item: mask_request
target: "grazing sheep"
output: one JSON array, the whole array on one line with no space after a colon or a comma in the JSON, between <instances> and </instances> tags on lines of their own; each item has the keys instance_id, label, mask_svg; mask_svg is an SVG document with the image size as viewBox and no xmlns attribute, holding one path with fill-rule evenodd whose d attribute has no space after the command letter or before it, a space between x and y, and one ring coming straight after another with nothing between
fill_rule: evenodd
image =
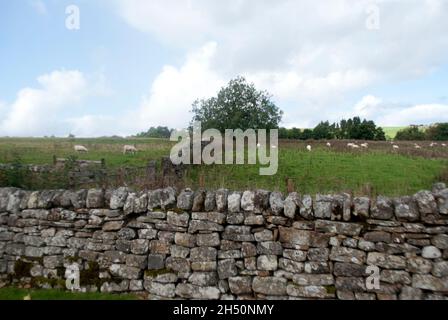
<instances>
[{"instance_id":1,"label":"grazing sheep","mask_svg":"<svg viewBox=\"0 0 448 320\"><path fill-rule=\"evenodd\" d=\"M355 144L353 144L352 147L354 149L358 149L361 147L359 145Z\"/></svg>"},{"instance_id":2,"label":"grazing sheep","mask_svg":"<svg viewBox=\"0 0 448 320\"><path fill-rule=\"evenodd\" d=\"M447 145L444 143L441 144L442 147L446 147Z\"/></svg>"},{"instance_id":3,"label":"grazing sheep","mask_svg":"<svg viewBox=\"0 0 448 320\"><path fill-rule=\"evenodd\" d=\"M439 145L437 143L433 142L430 144L430 147L433 147Z\"/></svg>"},{"instance_id":4,"label":"grazing sheep","mask_svg":"<svg viewBox=\"0 0 448 320\"><path fill-rule=\"evenodd\" d=\"M129 153L134 154L138 151L135 146L129 145L125 145L123 148L123 154L125 154Z\"/></svg>"},{"instance_id":5,"label":"grazing sheep","mask_svg":"<svg viewBox=\"0 0 448 320\"><path fill-rule=\"evenodd\" d=\"M306 149L307 149L310 153L312 149L311 145L307 145Z\"/></svg>"},{"instance_id":6,"label":"grazing sheep","mask_svg":"<svg viewBox=\"0 0 448 320\"><path fill-rule=\"evenodd\" d=\"M360 145L362 146L360 147L367 148L368 148L368 143L364 143Z\"/></svg>"},{"instance_id":7,"label":"grazing sheep","mask_svg":"<svg viewBox=\"0 0 448 320\"><path fill-rule=\"evenodd\" d=\"M347 143L347 147L351 147L355 144L352 143Z\"/></svg>"},{"instance_id":8,"label":"grazing sheep","mask_svg":"<svg viewBox=\"0 0 448 320\"><path fill-rule=\"evenodd\" d=\"M422 147L417 144L414 145L415 149L422 149L420 148Z\"/></svg>"},{"instance_id":9,"label":"grazing sheep","mask_svg":"<svg viewBox=\"0 0 448 320\"><path fill-rule=\"evenodd\" d=\"M393 149L397 150L398 148L399 150L399 146L397 145L393 145Z\"/></svg>"},{"instance_id":10,"label":"grazing sheep","mask_svg":"<svg viewBox=\"0 0 448 320\"><path fill-rule=\"evenodd\" d=\"M332 146L330 142L328 142L326 143L327 147L331 148L330 147Z\"/></svg>"},{"instance_id":11,"label":"grazing sheep","mask_svg":"<svg viewBox=\"0 0 448 320\"><path fill-rule=\"evenodd\" d=\"M75 145L74 148L75 151L78 152L88 152L88 149L85 147L81 145Z\"/></svg>"}]
</instances>

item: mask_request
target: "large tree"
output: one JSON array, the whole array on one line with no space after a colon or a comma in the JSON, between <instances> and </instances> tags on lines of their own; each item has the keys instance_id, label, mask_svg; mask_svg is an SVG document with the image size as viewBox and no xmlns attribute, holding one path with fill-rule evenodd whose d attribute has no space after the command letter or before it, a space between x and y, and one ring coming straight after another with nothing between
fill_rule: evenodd
<instances>
[{"instance_id":1,"label":"large tree","mask_svg":"<svg viewBox=\"0 0 448 320\"><path fill-rule=\"evenodd\" d=\"M328 121L323 122L322 120L313 130L313 138L317 140L324 139L334 139L335 137L335 124L330 125Z\"/></svg>"},{"instance_id":2,"label":"large tree","mask_svg":"<svg viewBox=\"0 0 448 320\"><path fill-rule=\"evenodd\" d=\"M227 86L222 88L218 93L216 97L212 97L208 99L198 100L193 103L192 111L194 115L192 121L200 121L203 129L215 128L222 132L226 129L272 129L277 128L281 120L283 112L277 107L271 99L272 97L268 92L257 90L253 83L248 83L244 77L239 77L230 81Z\"/></svg>"},{"instance_id":3,"label":"large tree","mask_svg":"<svg viewBox=\"0 0 448 320\"><path fill-rule=\"evenodd\" d=\"M438 123L436 124L431 126L427 129L426 134L427 138L430 140L448 140L448 123Z\"/></svg>"},{"instance_id":4,"label":"large tree","mask_svg":"<svg viewBox=\"0 0 448 320\"><path fill-rule=\"evenodd\" d=\"M395 140L408 140L412 141L413 140L424 140L426 139L425 132L419 128L419 126L412 125L410 126L402 129L398 131L395 137Z\"/></svg>"}]
</instances>

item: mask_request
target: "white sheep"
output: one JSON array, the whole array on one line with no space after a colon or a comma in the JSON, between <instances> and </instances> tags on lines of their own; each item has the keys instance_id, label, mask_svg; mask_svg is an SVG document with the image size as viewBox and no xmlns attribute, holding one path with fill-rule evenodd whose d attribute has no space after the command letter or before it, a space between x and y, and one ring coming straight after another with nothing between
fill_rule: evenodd
<instances>
[{"instance_id":1,"label":"white sheep","mask_svg":"<svg viewBox=\"0 0 448 320\"><path fill-rule=\"evenodd\" d=\"M362 146L360 147L364 148L368 148L368 143L364 143L360 145Z\"/></svg>"},{"instance_id":2,"label":"white sheep","mask_svg":"<svg viewBox=\"0 0 448 320\"><path fill-rule=\"evenodd\" d=\"M439 145L437 143L433 142L430 144L430 147L433 147Z\"/></svg>"},{"instance_id":3,"label":"white sheep","mask_svg":"<svg viewBox=\"0 0 448 320\"><path fill-rule=\"evenodd\" d=\"M447 145L444 143L441 144L442 147L446 147Z\"/></svg>"},{"instance_id":4,"label":"white sheep","mask_svg":"<svg viewBox=\"0 0 448 320\"><path fill-rule=\"evenodd\" d=\"M330 142L328 142L326 143L327 147L331 148L330 147L332 146Z\"/></svg>"},{"instance_id":5,"label":"white sheep","mask_svg":"<svg viewBox=\"0 0 448 320\"><path fill-rule=\"evenodd\" d=\"M422 147L417 144L414 145L415 149L422 149L420 148Z\"/></svg>"},{"instance_id":6,"label":"white sheep","mask_svg":"<svg viewBox=\"0 0 448 320\"><path fill-rule=\"evenodd\" d=\"M123 154L125 154L129 153L134 154L138 151L136 147L132 145L125 145L123 148Z\"/></svg>"},{"instance_id":7,"label":"white sheep","mask_svg":"<svg viewBox=\"0 0 448 320\"><path fill-rule=\"evenodd\" d=\"M312 151L312 149L311 145L307 145L306 149L310 152Z\"/></svg>"},{"instance_id":8,"label":"white sheep","mask_svg":"<svg viewBox=\"0 0 448 320\"><path fill-rule=\"evenodd\" d=\"M354 143L349 143L348 142L347 147L354 149L356 149L360 148L359 145L358 145Z\"/></svg>"},{"instance_id":9,"label":"white sheep","mask_svg":"<svg viewBox=\"0 0 448 320\"><path fill-rule=\"evenodd\" d=\"M393 149L397 150L398 148L399 150L399 146L397 145L393 145Z\"/></svg>"},{"instance_id":10,"label":"white sheep","mask_svg":"<svg viewBox=\"0 0 448 320\"><path fill-rule=\"evenodd\" d=\"M74 148L75 151L78 152L88 152L88 149L85 147L81 145L75 145Z\"/></svg>"}]
</instances>

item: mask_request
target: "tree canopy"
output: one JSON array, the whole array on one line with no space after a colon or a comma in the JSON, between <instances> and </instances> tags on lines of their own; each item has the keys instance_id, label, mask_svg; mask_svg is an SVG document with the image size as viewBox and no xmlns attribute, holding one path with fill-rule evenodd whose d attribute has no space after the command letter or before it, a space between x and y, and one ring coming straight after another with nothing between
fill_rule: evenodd
<instances>
[{"instance_id":1,"label":"tree canopy","mask_svg":"<svg viewBox=\"0 0 448 320\"><path fill-rule=\"evenodd\" d=\"M448 123L439 123L429 127L426 131L427 139L430 140L444 141L448 140Z\"/></svg>"},{"instance_id":2,"label":"tree canopy","mask_svg":"<svg viewBox=\"0 0 448 320\"><path fill-rule=\"evenodd\" d=\"M409 127L408 127L398 131L395 137L396 140L425 140L426 138L425 132L418 127L420 126L416 126L414 125Z\"/></svg>"},{"instance_id":3,"label":"tree canopy","mask_svg":"<svg viewBox=\"0 0 448 320\"><path fill-rule=\"evenodd\" d=\"M334 139L345 139L368 140L386 140L384 131L381 127L377 127L374 121L362 120L358 117L346 120L342 120L338 123L331 123L328 121L322 121L313 129L305 129L301 131L295 128L290 129L280 128L279 133L279 138L286 139L298 139L305 140L312 139L319 140L323 139L327 140Z\"/></svg>"},{"instance_id":4,"label":"tree canopy","mask_svg":"<svg viewBox=\"0 0 448 320\"><path fill-rule=\"evenodd\" d=\"M222 88L218 93L216 97L212 97L208 99L196 100L193 104L192 109L193 117L192 122L199 121L203 130L214 128L222 132L228 129L240 129L244 130L251 129L277 129L282 117L283 112L271 100L272 96L268 92L257 90L253 83L248 83L244 77L238 77L229 82L227 86Z\"/></svg>"},{"instance_id":5,"label":"tree canopy","mask_svg":"<svg viewBox=\"0 0 448 320\"><path fill-rule=\"evenodd\" d=\"M167 128L169 127L163 126L159 126L157 127L150 127L146 132L142 132L136 135L137 137L156 138L169 138L171 134L172 129Z\"/></svg>"},{"instance_id":6,"label":"tree canopy","mask_svg":"<svg viewBox=\"0 0 448 320\"><path fill-rule=\"evenodd\" d=\"M412 125L397 132L395 139L398 140L425 140L444 141L448 140L448 123L439 123L432 125L425 130L423 126Z\"/></svg>"}]
</instances>

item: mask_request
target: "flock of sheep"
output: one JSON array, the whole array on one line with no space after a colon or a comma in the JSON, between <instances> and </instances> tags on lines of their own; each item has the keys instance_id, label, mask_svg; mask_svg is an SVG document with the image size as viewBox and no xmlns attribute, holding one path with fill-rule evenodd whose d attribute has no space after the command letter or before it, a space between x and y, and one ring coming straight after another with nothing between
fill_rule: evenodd
<instances>
[{"instance_id":1,"label":"flock of sheep","mask_svg":"<svg viewBox=\"0 0 448 320\"><path fill-rule=\"evenodd\" d=\"M353 149L358 149L363 148L367 149L368 147L368 143L363 143L359 145L354 143L347 143L347 147ZM307 145L306 149L310 152L312 151L312 147L311 145ZM326 145L329 148L333 147L331 146L333 145L329 142L327 142ZM398 148L398 146L393 146L396 147Z\"/></svg>"},{"instance_id":2,"label":"flock of sheep","mask_svg":"<svg viewBox=\"0 0 448 320\"><path fill-rule=\"evenodd\" d=\"M368 149L370 145L366 142L360 144L352 143L351 142L346 144L349 149ZM123 145L123 154L134 154L138 152L137 148L133 145ZM87 153L88 149L84 146L80 145L75 145L74 150L79 153ZM392 142L391 142L393 150L398 150L400 147ZM414 143L414 149L421 149L422 147L416 143ZM312 146L307 144L306 148L310 153L312 150ZM437 146L440 144L433 142L428 146L433 147ZM329 148L333 147L329 141L325 144ZM445 147L448 145L445 143L441 143L440 146ZM276 149L278 146L271 146L271 148ZM257 146L259 148L262 146L258 143Z\"/></svg>"},{"instance_id":3,"label":"flock of sheep","mask_svg":"<svg viewBox=\"0 0 448 320\"><path fill-rule=\"evenodd\" d=\"M351 143L347 143L347 147L351 149L359 149L361 148L368 149L369 145L366 141L366 143L359 144L353 143L349 142ZM401 148L396 144L393 143L395 142L389 142L392 144L392 148L395 150L397 150ZM414 148L417 149L421 149L422 147L416 143L414 143ZM438 146L438 143L434 142L433 142L428 146L433 147ZM310 152L312 151L312 147L311 145L307 145L306 149ZM331 146L333 145L329 142L327 142L326 145L329 148L333 147ZM441 143L440 146L445 147L448 145L445 143Z\"/></svg>"},{"instance_id":4,"label":"flock of sheep","mask_svg":"<svg viewBox=\"0 0 448 320\"><path fill-rule=\"evenodd\" d=\"M131 145L124 145L123 148L123 154L127 154L129 153L134 154L138 152L137 148L135 146ZM75 151L79 153L87 153L88 151L88 150L85 146L79 145L75 145L74 148Z\"/></svg>"}]
</instances>

